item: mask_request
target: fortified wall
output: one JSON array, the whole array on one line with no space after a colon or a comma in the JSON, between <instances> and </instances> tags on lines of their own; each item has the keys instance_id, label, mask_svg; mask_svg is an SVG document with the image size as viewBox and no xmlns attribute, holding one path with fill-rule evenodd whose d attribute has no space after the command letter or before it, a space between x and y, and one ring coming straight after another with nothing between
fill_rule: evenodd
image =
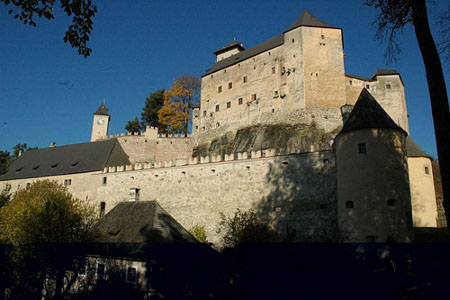
<instances>
[{"instance_id":1,"label":"fortified wall","mask_svg":"<svg viewBox=\"0 0 450 300\"><path fill-rule=\"evenodd\" d=\"M97 187L96 203L105 202L107 212L121 201L128 201L130 189L136 189L140 200L155 200L171 215L187 229L197 225L205 226L209 241L219 245L221 235L217 231L222 214L228 217L233 216L238 208L243 211L254 209L259 216L270 219L272 227L284 234L287 225L296 230L296 241L327 240L337 239L337 197L335 156L330 147L323 149L313 146L307 150L301 150L288 154L271 149L214 157L205 157L182 160L112 167L105 169L103 173L93 176L106 178L106 184Z\"/></svg>"}]
</instances>

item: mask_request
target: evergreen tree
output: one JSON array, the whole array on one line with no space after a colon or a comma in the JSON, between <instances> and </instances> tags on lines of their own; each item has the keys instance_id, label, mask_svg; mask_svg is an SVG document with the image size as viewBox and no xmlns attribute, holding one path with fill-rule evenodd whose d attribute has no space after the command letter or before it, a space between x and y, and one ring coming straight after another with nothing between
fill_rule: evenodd
<instances>
[{"instance_id":1,"label":"evergreen tree","mask_svg":"<svg viewBox=\"0 0 450 300\"><path fill-rule=\"evenodd\" d=\"M146 98L145 105L142 112L141 117L141 124L145 126L149 126L158 127L158 111L163 107L164 103L164 96L165 90L161 89L154 92L150 93L149 97Z\"/></svg>"},{"instance_id":2,"label":"evergreen tree","mask_svg":"<svg viewBox=\"0 0 450 300\"><path fill-rule=\"evenodd\" d=\"M141 123L139 121L137 117L136 116L135 120L129 121L128 122L125 127L125 131L126 130L128 131L126 132L137 133L141 132L143 127Z\"/></svg>"}]
</instances>

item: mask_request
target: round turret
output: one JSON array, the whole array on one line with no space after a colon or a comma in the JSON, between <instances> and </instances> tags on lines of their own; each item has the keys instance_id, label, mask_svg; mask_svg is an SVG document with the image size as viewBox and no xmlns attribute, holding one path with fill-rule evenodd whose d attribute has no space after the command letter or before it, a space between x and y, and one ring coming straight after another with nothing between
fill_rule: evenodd
<instances>
[{"instance_id":1,"label":"round turret","mask_svg":"<svg viewBox=\"0 0 450 300\"><path fill-rule=\"evenodd\" d=\"M336 137L335 141L337 160L338 199L338 213L341 233L347 241L362 242L384 242L388 241L403 242L412 241L412 228L411 201L408 176L408 169L405 146L406 132L396 125L368 91L364 89L342 130Z\"/></svg>"}]
</instances>

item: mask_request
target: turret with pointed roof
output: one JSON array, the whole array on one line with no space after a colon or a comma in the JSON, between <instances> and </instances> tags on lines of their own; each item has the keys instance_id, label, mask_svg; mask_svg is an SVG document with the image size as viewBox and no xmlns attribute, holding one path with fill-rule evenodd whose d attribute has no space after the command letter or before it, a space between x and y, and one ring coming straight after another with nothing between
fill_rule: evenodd
<instances>
[{"instance_id":1,"label":"turret with pointed roof","mask_svg":"<svg viewBox=\"0 0 450 300\"><path fill-rule=\"evenodd\" d=\"M94 114L95 115L99 115L110 116L108 112L108 108L106 106L104 100L101 106L100 106Z\"/></svg>"},{"instance_id":2,"label":"turret with pointed roof","mask_svg":"<svg viewBox=\"0 0 450 300\"><path fill-rule=\"evenodd\" d=\"M296 28L303 26L313 27L330 28L339 28L328 24L320 20L314 16L307 10L305 10L303 14L285 31L285 33Z\"/></svg>"}]
</instances>

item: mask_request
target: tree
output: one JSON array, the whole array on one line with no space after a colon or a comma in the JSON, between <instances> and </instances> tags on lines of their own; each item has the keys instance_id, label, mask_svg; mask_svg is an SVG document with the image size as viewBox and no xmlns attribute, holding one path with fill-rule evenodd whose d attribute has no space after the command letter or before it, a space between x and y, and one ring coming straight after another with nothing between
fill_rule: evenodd
<instances>
[{"instance_id":1,"label":"tree","mask_svg":"<svg viewBox=\"0 0 450 300\"><path fill-rule=\"evenodd\" d=\"M53 291L57 296L61 296L64 290L63 285L66 270L74 269L77 264L77 259L81 254L74 245L97 240L98 235L93 226L95 220L93 208L82 201L73 197L66 188L55 181L44 180L32 183L28 189L21 189L17 191L9 202L0 209L0 240L11 246L8 256L13 267L10 272L13 284L11 288L14 297L41 298L44 283L54 281Z\"/></svg>"},{"instance_id":2,"label":"tree","mask_svg":"<svg viewBox=\"0 0 450 300\"><path fill-rule=\"evenodd\" d=\"M444 76L438 52L429 27L426 4L425 0L367 0L366 5L373 6L381 11L377 19L378 30L377 35L380 38L386 37L388 41L387 56L388 59L395 59L399 53L400 48L396 40L397 33L409 23L413 24L416 36L425 66L435 131L437 150L440 164L444 198L443 205L446 212L447 222L450 222L450 133L448 129L450 128L450 116L448 99Z\"/></svg>"},{"instance_id":3,"label":"tree","mask_svg":"<svg viewBox=\"0 0 450 300\"><path fill-rule=\"evenodd\" d=\"M128 122L125 127L125 130L127 130L127 132L136 133L138 133L142 131L143 127L142 125L139 121L137 117L136 116L135 120L129 121Z\"/></svg>"},{"instance_id":4,"label":"tree","mask_svg":"<svg viewBox=\"0 0 450 300\"><path fill-rule=\"evenodd\" d=\"M8 168L11 163L11 157L9 151L4 151L0 150L0 175L4 173Z\"/></svg>"},{"instance_id":5,"label":"tree","mask_svg":"<svg viewBox=\"0 0 450 300\"><path fill-rule=\"evenodd\" d=\"M205 229L205 226L195 225L195 226L190 229L189 228L189 233L190 233L201 243L208 243L207 237Z\"/></svg>"},{"instance_id":6,"label":"tree","mask_svg":"<svg viewBox=\"0 0 450 300\"><path fill-rule=\"evenodd\" d=\"M179 134L177 133L188 134L188 128L192 107L197 104L199 101L200 79L193 75L183 75L176 78L170 89L165 92L164 106L158 111L158 115L160 127L160 131L164 133Z\"/></svg>"},{"instance_id":7,"label":"tree","mask_svg":"<svg viewBox=\"0 0 450 300\"><path fill-rule=\"evenodd\" d=\"M164 103L164 96L165 90L161 89L154 92L150 93L149 97L146 98L145 105L142 112L141 117L141 123L145 126L149 126L158 127L158 111L163 107Z\"/></svg>"},{"instance_id":8,"label":"tree","mask_svg":"<svg viewBox=\"0 0 450 300\"><path fill-rule=\"evenodd\" d=\"M97 7L92 4L91 0L60 0L60 5L67 16L72 17L72 22L65 34L64 38L64 42L68 42L73 48L77 48L79 54L84 56L85 58L90 55L92 50L87 45L91 31L92 31L93 19L97 11ZM54 12L55 0L0 0L7 6L12 5L14 8L9 10L9 14L12 14L17 19L28 25L36 27L35 17L41 18L43 17L49 20L54 18Z\"/></svg>"},{"instance_id":9,"label":"tree","mask_svg":"<svg viewBox=\"0 0 450 300\"><path fill-rule=\"evenodd\" d=\"M7 184L6 184L3 190L1 191L0 196L0 208L10 201L11 195L10 191L11 189L11 185Z\"/></svg>"},{"instance_id":10,"label":"tree","mask_svg":"<svg viewBox=\"0 0 450 300\"><path fill-rule=\"evenodd\" d=\"M19 157L19 155L25 151L34 150L39 148L37 147L31 147L29 148L25 142L25 144L21 144L19 143L13 147L13 155L12 159L13 161Z\"/></svg>"},{"instance_id":11,"label":"tree","mask_svg":"<svg viewBox=\"0 0 450 300\"><path fill-rule=\"evenodd\" d=\"M228 218L223 214L221 214L221 220L219 223L218 233L224 233L222 240L225 247L235 247L241 244L248 243L275 242L279 240L278 235L274 230L270 228L268 221L258 217L253 210L243 211L237 209L233 217Z\"/></svg>"}]
</instances>

